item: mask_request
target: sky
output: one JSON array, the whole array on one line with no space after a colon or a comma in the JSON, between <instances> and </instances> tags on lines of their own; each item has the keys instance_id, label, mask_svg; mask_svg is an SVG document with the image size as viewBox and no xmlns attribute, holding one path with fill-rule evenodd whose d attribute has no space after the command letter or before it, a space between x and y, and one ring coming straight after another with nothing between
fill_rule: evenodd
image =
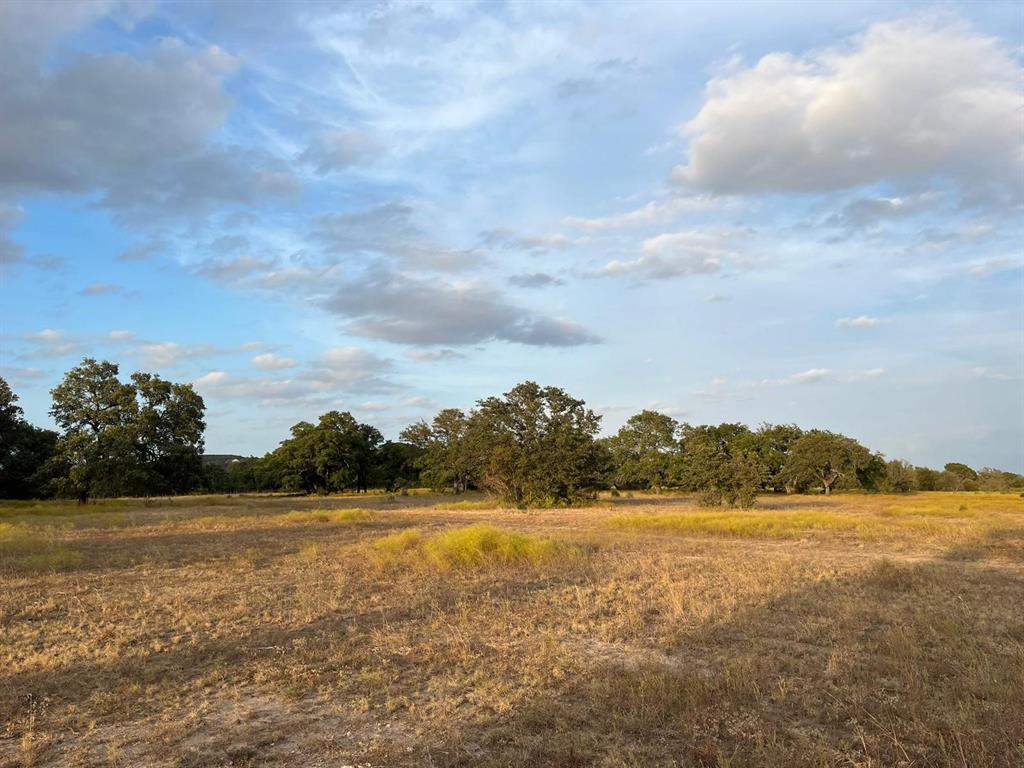
<instances>
[{"instance_id":1,"label":"sky","mask_svg":"<svg viewBox=\"0 0 1024 768\"><path fill-rule=\"evenodd\" d=\"M1012 3L514 3L145 3L5 0L0 7L0 364L31 422L49 426L50 389L86 355L194 384L207 403L206 451L255 455L274 449L294 423L344 409L395 439L403 426L451 406L464 408L526 380L563 387L603 415L606 434L646 407L691 423L791 423L840 431L891 457L937 467L948 461L1024 471L1024 6Z\"/></svg>"}]
</instances>

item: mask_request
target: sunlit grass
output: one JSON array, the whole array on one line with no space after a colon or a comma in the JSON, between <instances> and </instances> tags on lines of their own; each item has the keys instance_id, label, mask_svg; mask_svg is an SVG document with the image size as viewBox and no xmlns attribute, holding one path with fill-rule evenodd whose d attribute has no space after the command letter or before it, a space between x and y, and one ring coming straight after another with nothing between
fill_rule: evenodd
<instances>
[{"instance_id":1,"label":"sunlit grass","mask_svg":"<svg viewBox=\"0 0 1024 768\"><path fill-rule=\"evenodd\" d=\"M350 508L348 509L322 510L299 511L299 510L291 511L280 516L280 520L287 523L306 523L313 522L338 524L343 523L360 523L373 521L377 515L371 510L359 508Z\"/></svg>"},{"instance_id":2,"label":"sunlit grass","mask_svg":"<svg viewBox=\"0 0 1024 768\"><path fill-rule=\"evenodd\" d=\"M492 510L501 507L495 500L487 500L466 500L449 502L445 502L434 505L434 509L439 509L455 511L469 511Z\"/></svg>"},{"instance_id":3,"label":"sunlit grass","mask_svg":"<svg viewBox=\"0 0 1024 768\"><path fill-rule=\"evenodd\" d=\"M799 532L819 530L840 531L856 531L865 529L865 522L853 516L835 513L808 511L784 512L706 512L620 515L609 518L607 524L616 528L681 533L705 533L738 536L763 537L787 536Z\"/></svg>"},{"instance_id":4,"label":"sunlit grass","mask_svg":"<svg viewBox=\"0 0 1024 768\"><path fill-rule=\"evenodd\" d=\"M477 524L447 531L428 537L419 529L407 529L378 539L373 546L374 559L381 564L389 564L404 559L440 570L459 568L471 569L492 565L531 564L576 555L575 549L548 538L525 534L488 524Z\"/></svg>"}]
</instances>

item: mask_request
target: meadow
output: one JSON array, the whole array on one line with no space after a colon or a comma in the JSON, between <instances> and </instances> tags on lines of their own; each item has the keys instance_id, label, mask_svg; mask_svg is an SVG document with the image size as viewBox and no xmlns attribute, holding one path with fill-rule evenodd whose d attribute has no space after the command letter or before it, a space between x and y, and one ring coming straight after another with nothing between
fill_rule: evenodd
<instances>
[{"instance_id":1,"label":"meadow","mask_svg":"<svg viewBox=\"0 0 1024 768\"><path fill-rule=\"evenodd\" d=\"M845 766L1024 766L1024 499L1015 494L957 493L762 497L753 510L706 510L684 495L640 495L599 499L590 507L522 512L497 508L484 497L420 494L325 497L219 496L98 502L83 508L60 502L0 502L0 766Z\"/></svg>"}]
</instances>

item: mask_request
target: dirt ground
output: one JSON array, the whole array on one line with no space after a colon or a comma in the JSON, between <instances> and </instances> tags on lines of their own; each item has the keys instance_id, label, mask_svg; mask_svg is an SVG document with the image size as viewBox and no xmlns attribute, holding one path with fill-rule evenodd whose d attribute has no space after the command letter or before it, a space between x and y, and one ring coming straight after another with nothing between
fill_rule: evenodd
<instances>
[{"instance_id":1,"label":"dirt ground","mask_svg":"<svg viewBox=\"0 0 1024 768\"><path fill-rule=\"evenodd\" d=\"M683 496L608 497L587 508L528 512L497 510L482 498L429 495L304 498L239 496L105 502L82 509L58 503L0 503L0 766L962 766L1024 766L1024 499L1016 495L924 493L905 496L764 497L753 512L705 511Z\"/></svg>"}]
</instances>

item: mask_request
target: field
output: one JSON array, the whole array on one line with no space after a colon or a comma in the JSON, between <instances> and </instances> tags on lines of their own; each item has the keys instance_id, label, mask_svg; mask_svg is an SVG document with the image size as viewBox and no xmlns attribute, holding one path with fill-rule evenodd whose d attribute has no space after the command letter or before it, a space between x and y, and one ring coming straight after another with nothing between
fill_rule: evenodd
<instances>
[{"instance_id":1,"label":"field","mask_svg":"<svg viewBox=\"0 0 1024 768\"><path fill-rule=\"evenodd\" d=\"M1013 494L919 494L904 496L765 497L753 511L705 511L677 495L604 498L588 508L523 512L497 509L480 497L384 496L314 498L223 497L105 502L81 509L61 503L0 503L0 766L1019 766L1024 765L1024 499Z\"/></svg>"}]
</instances>

